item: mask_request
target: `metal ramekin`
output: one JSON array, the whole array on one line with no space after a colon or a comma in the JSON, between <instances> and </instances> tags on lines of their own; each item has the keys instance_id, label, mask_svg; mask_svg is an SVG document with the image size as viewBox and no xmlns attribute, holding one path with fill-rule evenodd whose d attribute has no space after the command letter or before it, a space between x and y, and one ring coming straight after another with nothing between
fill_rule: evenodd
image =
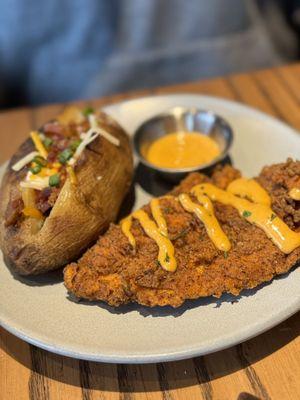
<instances>
[{"instance_id":1,"label":"metal ramekin","mask_svg":"<svg viewBox=\"0 0 300 400\"><path fill-rule=\"evenodd\" d=\"M164 178L173 182L177 182L189 173L196 171L204 171L209 169L223 160L228 155L233 139L233 132L228 122L221 117L210 111L193 108L175 107L164 113L158 115L146 121L138 127L134 135L133 141L134 149L141 163L160 174ZM153 141L164 135L179 131L196 132L207 135L217 143L221 151L220 155L209 163L203 164L193 167L172 169L174 168L163 168L149 162L146 157L147 152Z\"/></svg>"}]
</instances>

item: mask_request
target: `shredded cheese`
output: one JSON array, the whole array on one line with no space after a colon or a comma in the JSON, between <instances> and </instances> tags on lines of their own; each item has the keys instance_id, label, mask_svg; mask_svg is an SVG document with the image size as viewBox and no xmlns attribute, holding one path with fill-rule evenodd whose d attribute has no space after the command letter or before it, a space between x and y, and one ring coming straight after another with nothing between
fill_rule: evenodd
<instances>
[{"instance_id":1,"label":"shredded cheese","mask_svg":"<svg viewBox=\"0 0 300 400\"><path fill-rule=\"evenodd\" d=\"M81 133L79 137L83 140L82 141L76 150L74 154L70 159L68 162L68 166L73 166L82 153L85 148L89 144L99 136L99 135L102 136L113 144L117 146L121 145L120 144L120 141L112 135L103 129L98 126L98 123L95 114L91 114L88 116L90 124L90 129L85 133Z\"/></svg>"},{"instance_id":2,"label":"shredded cheese","mask_svg":"<svg viewBox=\"0 0 300 400\"><path fill-rule=\"evenodd\" d=\"M103 129L104 128L99 127L98 122L96 118L95 114L90 114L88 118L89 118L90 126L94 131L95 132L99 133L100 135L113 144L117 146L121 145L120 144L120 140L116 138L108 132Z\"/></svg>"},{"instance_id":3,"label":"shredded cheese","mask_svg":"<svg viewBox=\"0 0 300 400\"><path fill-rule=\"evenodd\" d=\"M30 188L38 190L42 190L47 187L49 186L49 177L41 178L38 177L34 179L30 179L30 175L28 179L27 176L25 181L21 181L20 184L21 188Z\"/></svg>"},{"instance_id":4,"label":"shredded cheese","mask_svg":"<svg viewBox=\"0 0 300 400\"><path fill-rule=\"evenodd\" d=\"M98 129L97 127L97 132L103 137L110 142L116 146L119 146L120 144L120 140L114 137L114 136L107 132L103 129L99 127Z\"/></svg>"},{"instance_id":5,"label":"shredded cheese","mask_svg":"<svg viewBox=\"0 0 300 400\"><path fill-rule=\"evenodd\" d=\"M74 164L73 160L71 159L74 158L76 162L76 160L77 160L87 145L89 144L99 136L99 133L94 130L95 129L92 129L88 130L83 140L78 147L75 152L73 156L69 161L69 164L72 165Z\"/></svg>"},{"instance_id":6,"label":"shredded cheese","mask_svg":"<svg viewBox=\"0 0 300 400\"><path fill-rule=\"evenodd\" d=\"M77 178L73 168L71 166L67 166L67 171L70 178L71 184L72 184L76 185L77 183Z\"/></svg>"},{"instance_id":7,"label":"shredded cheese","mask_svg":"<svg viewBox=\"0 0 300 400\"><path fill-rule=\"evenodd\" d=\"M58 169L56 168L47 168L45 167L41 169L41 170L38 174L34 175L31 176L31 179L34 179L36 177L48 177L57 173L58 171Z\"/></svg>"},{"instance_id":8,"label":"shredded cheese","mask_svg":"<svg viewBox=\"0 0 300 400\"><path fill-rule=\"evenodd\" d=\"M26 165L31 162L33 158L39 154L37 151L33 151L25 156L13 165L12 168L14 171L18 171L20 170Z\"/></svg>"},{"instance_id":9,"label":"shredded cheese","mask_svg":"<svg viewBox=\"0 0 300 400\"><path fill-rule=\"evenodd\" d=\"M91 128L96 129L94 128L98 128L98 124L95 114L91 113L93 114L89 114L88 119L89 119L90 127Z\"/></svg>"},{"instance_id":10,"label":"shredded cheese","mask_svg":"<svg viewBox=\"0 0 300 400\"><path fill-rule=\"evenodd\" d=\"M55 168L60 169L62 165L62 164L58 162L54 162L53 164L52 162L52 167Z\"/></svg>"},{"instance_id":11,"label":"shredded cheese","mask_svg":"<svg viewBox=\"0 0 300 400\"><path fill-rule=\"evenodd\" d=\"M76 159L73 157L71 157L68 161L68 165L72 166L76 163Z\"/></svg>"},{"instance_id":12,"label":"shredded cheese","mask_svg":"<svg viewBox=\"0 0 300 400\"><path fill-rule=\"evenodd\" d=\"M31 137L37 150L42 157L46 159L48 155L48 154L43 144L37 131L32 131L30 134Z\"/></svg>"}]
</instances>

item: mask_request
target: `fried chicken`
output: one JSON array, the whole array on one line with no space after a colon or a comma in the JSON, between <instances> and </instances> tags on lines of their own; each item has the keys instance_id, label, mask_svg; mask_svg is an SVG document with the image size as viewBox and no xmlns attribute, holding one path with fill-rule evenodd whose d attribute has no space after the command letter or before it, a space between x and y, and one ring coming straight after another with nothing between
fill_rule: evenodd
<instances>
[{"instance_id":1,"label":"fried chicken","mask_svg":"<svg viewBox=\"0 0 300 400\"><path fill-rule=\"evenodd\" d=\"M194 214L186 212L177 201L169 197L160 199L161 209L167 223L170 238L174 247L178 267L175 272L166 272L157 261L158 245L146 235L138 221L134 220L131 230L136 240L136 252L131 246L118 225L112 224L109 229L92 248L88 250L78 262L68 265L64 272L66 288L77 297L92 300L101 300L113 306L134 302L147 306L168 306L178 307L186 300L212 295L218 297L226 292L237 296L243 289L253 288L262 283L269 281L276 275L286 273L300 259L300 247L287 255L280 251L261 229L248 222L240 216L235 208L214 202L215 214L223 230L229 238L232 246L228 254L218 250L209 238L203 225ZM291 187L300 187L300 163L289 160L285 163L265 167L256 179L267 191L271 197L273 210L294 230L298 231L300 227L299 204L289 197L288 192ZM199 173L194 173L185 178L170 194L175 195L189 191L194 185L204 182L210 182L223 189L232 181L240 176L240 172L229 166L216 169L211 178ZM151 218L150 208L147 204L143 208Z\"/></svg>"}]
</instances>

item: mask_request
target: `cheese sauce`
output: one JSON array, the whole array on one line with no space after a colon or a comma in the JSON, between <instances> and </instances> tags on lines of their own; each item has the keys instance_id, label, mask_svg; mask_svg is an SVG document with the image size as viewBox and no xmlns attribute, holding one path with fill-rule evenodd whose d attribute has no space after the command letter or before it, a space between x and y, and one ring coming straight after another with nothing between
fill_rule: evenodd
<instances>
[{"instance_id":1,"label":"cheese sauce","mask_svg":"<svg viewBox=\"0 0 300 400\"><path fill-rule=\"evenodd\" d=\"M146 212L142 210L136 210L132 215L132 217L138 219L143 229L147 235L155 241L159 248L158 260L163 269L171 272L175 271L177 267L177 263L174 254L174 247L169 239L162 235L154 221L151 220Z\"/></svg>"},{"instance_id":2,"label":"cheese sauce","mask_svg":"<svg viewBox=\"0 0 300 400\"><path fill-rule=\"evenodd\" d=\"M222 190L211 184L201 184L196 186L192 189L192 193L196 195L203 194L207 195L211 200L219 202L223 204L230 205L237 209L241 217L252 223L262 229L281 251L288 254L300 245L300 234L292 231L282 220L273 213L272 209L264 204L253 203L245 199L234 196L232 193Z\"/></svg>"},{"instance_id":3,"label":"cheese sauce","mask_svg":"<svg viewBox=\"0 0 300 400\"><path fill-rule=\"evenodd\" d=\"M217 248L222 251L229 251L231 247L230 241L220 226L214 214L213 210L213 206L211 202L208 197L199 195L197 198L202 205L193 202L190 197L186 194L179 194L179 200L183 208L187 211L195 214L204 225L208 235L216 247Z\"/></svg>"},{"instance_id":4,"label":"cheese sauce","mask_svg":"<svg viewBox=\"0 0 300 400\"><path fill-rule=\"evenodd\" d=\"M151 200L150 205L152 215L155 221L158 226L159 230L161 234L167 237L168 235L168 231L166 221L163 216L161 211L158 198L156 198Z\"/></svg>"},{"instance_id":5,"label":"cheese sauce","mask_svg":"<svg viewBox=\"0 0 300 400\"><path fill-rule=\"evenodd\" d=\"M299 201L300 199L300 189L298 188L292 188L289 192L289 196L294 200Z\"/></svg>"},{"instance_id":6,"label":"cheese sauce","mask_svg":"<svg viewBox=\"0 0 300 400\"><path fill-rule=\"evenodd\" d=\"M123 219L120 223L121 229L124 234L127 238L132 247L134 248L136 247L136 243L135 239L130 230L132 225L132 217L130 214L129 216Z\"/></svg>"},{"instance_id":7,"label":"cheese sauce","mask_svg":"<svg viewBox=\"0 0 300 400\"><path fill-rule=\"evenodd\" d=\"M146 155L148 161L160 167L171 168L181 168L192 167L207 163L213 160L220 154L220 150L216 142L208 136L194 132L177 132L175 133L171 133L158 139L151 144Z\"/></svg>"},{"instance_id":8,"label":"cheese sauce","mask_svg":"<svg viewBox=\"0 0 300 400\"><path fill-rule=\"evenodd\" d=\"M271 206L271 200L269 194L253 179L240 178L231 182L227 187L227 191L239 197L245 198L250 200L255 203L264 204L267 206Z\"/></svg>"}]
</instances>

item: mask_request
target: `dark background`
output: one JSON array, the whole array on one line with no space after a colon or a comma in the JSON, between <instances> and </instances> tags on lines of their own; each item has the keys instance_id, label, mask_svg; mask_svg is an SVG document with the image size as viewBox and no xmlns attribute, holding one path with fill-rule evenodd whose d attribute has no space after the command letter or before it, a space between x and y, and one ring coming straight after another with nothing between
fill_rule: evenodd
<instances>
[{"instance_id":1,"label":"dark background","mask_svg":"<svg viewBox=\"0 0 300 400\"><path fill-rule=\"evenodd\" d=\"M50 0L45 2L34 0L0 0L0 108L5 108L91 98L118 92L188 81L273 66L295 61L300 58L300 0Z\"/></svg>"}]
</instances>

